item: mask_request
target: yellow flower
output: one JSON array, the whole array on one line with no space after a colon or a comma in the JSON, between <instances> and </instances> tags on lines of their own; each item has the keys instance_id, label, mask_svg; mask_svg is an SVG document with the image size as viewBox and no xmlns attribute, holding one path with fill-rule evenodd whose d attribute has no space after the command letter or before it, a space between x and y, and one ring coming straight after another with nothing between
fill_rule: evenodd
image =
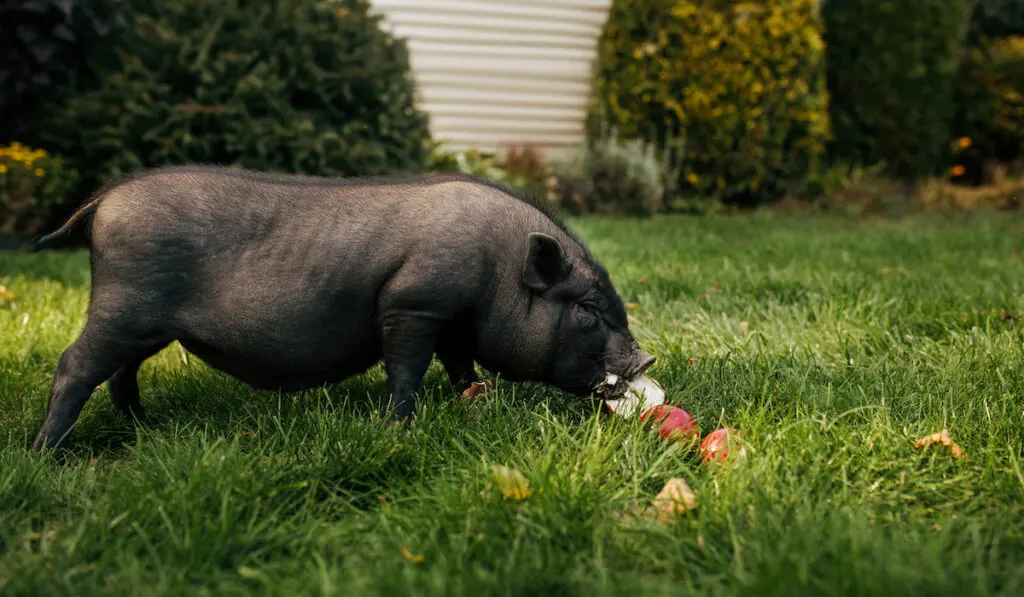
<instances>
[{"instance_id":1,"label":"yellow flower","mask_svg":"<svg viewBox=\"0 0 1024 597\"><path fill-rule=\"evenodd\" d=\"M696 174L692 172L688 173L687 172L686 178L691 184L696 185L699 181L699 176Z\"/></svg>"},{"instance_id":2,"label":"yellow flower","mask_svg":"<svg viewBox=\"0 0 1024 597\"><path fill-rule=\"evenodd\" d=\"M42 168L36 168L34 171L35 176L40 177L44 176L45 172Z\"/></svg>"},{"instance_id":3,"label":"yellow flower","mask_svg":"<svg viewBox=\"0 0 1024 597\"><path fill-rule=\"evenodd\" d=\"M957 142L958 146L962 149L966 149L970 146L972 142L969 137L961 137Z\"/></svg>"},{"instance_id":4,"label":"yellow flower","mask_svg":"<svg viewBox=\"0 0 1024 597\"><path fill-rule=\"evenodd\" d=\"M964 166L958 164L951 169L951 175L955 177L962 176L965 172Z\"/></svg>"}]
</instances>

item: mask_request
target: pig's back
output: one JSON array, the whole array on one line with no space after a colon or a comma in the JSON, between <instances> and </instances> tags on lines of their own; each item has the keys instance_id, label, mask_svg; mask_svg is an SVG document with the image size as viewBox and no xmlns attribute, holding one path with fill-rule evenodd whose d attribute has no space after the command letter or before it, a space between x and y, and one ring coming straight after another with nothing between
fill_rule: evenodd
<instances>
[{"instance_id":1,"label":"pig's back","mask_svg":"<svg viewBox=\"0 0 1024 597\"><path fill-rule=\"evenodd\" d=\"M462 296L479 296L495 279L518 269L500 263L520 255L527 229L558 233L554 225L529 206L492 187L453 177L405 180L397 178L337 182L326 179L277 176L215 168L191 167L155 170L117 185L101 196L92 227L94 299L116 310L128 305L163 325L170 324L182 344L214 365L256 385L304 385L305 381L347 375L377 360L380 347L375 317L382 290L408 264L447 290L459 285Z\"/></svg>"}]
</instances>

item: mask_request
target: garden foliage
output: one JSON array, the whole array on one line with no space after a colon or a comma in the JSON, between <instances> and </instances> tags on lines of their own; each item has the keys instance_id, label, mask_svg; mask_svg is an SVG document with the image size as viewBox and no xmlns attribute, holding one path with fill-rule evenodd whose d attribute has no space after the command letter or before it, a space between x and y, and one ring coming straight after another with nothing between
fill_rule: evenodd
<instances>
[{"instance_id":1,"label":"garden foliage","mask_svg":"<svg viewBox=\"0 0 1024 597\"><path fill-rule=\"evenodd\" d=\"M104 62L104 42L120 33L127 21L124 12L125 0L19 0L0 3L0 143L18 142L38 145L40 129L52 115L49 107L56 96L96 84L96 68Z\"/></svg>"},{"instance_id":2,"label":"garden foliage","mask_svg":"<svg viewBox=\"0 0 1024 597\"><path fill-rule=\"evenodd\" d=\"M833 159L863 164L885 163L889 174L905 180L918 180L944 171L949 163L954 109L953 87L961 48L965 37L972 0L824 0L821 10L825 25L832 134L831 152Z\"/></svg>"},{"instance_id":3,"label":"garden foliage","mask_svg":"<svg viewBox=\"0 0 1024 597\"><path fill-rule=\"evenodd\" d=\"M78 176L77 170L66 168L61 156L50 154L42 149L32 148L15 142L7 146L0 146L0 237L11 237L24 241L39 233L55 210L68 201L69 192Z\"/></svg>"},{"instance_id":4,"label":"garden foliage","mask_svg":"<svg viewBox=\"0 0 1024 597\"><path fill-rule=\"evenodd\" d=\"M958 137L959 161L965 162L978 182L982 164L996 162L1009 162L1024 156L1024 35L987 40L977 47L971 49L961 64L955 89L957 108L955 131Z\"/></svg>"},{"instance_id":5,"label":"garden foliage","mask_svg":"<svg viewBox=\"0 0 1024 597\"><path fill-rule=\"evenodd\" d=\"M828 136L827 97L821 27L813 0L765 0L761 2L730 0L613 0L599 43L589 127L612 125L625 138L640 137L662 145L666 138L685 142L677 159L680 192L724 199L731 202L756 203L777 198L808 174L822 153Z\"/></svg>"},{"instance_id":6,"label":"garden foliage","mask_svg":"<svg viewBox=\"0 0 1024 597\"><path fill-rule=\"evenodd\" d=\"M975 6L972 15L969 33L969 42L976 43L985 38L1018 36L1024 34L1024 0L975 0Z\"/></svg>"},{"instance_id":7,"label":"garden foliage","mask_svg":"<svg viewBox=\"0 0 1024 597\"><path fill-rule=\"evenodd\" d=\"M477 150L452 151L445 149L442 143L431 141L432 149L429 156L426 169L431 172L456 172L501 183L524 192L544 202L548 197L548 180L551 175L549 163L531 146L510 147L503 157L494 152L485 152Z\"/></svg>"},{"instance_id":8,"label":"garden foliage","mask_svg":"<svg viewBox=\"0 0 1024 597\"><path fill-rule=\"evenodd\" d=\"M572 159L556 163L554 170L557 180L555 194L558 205L576 215L585 213L609 215L649 216L663 209L665 201L665 179L663 167L656 154L655 146L640 139L621 139L613 132L592 141L583 143Z\"/></svg>"},{"instance_id":9,"label":"garden foliage","mask_svg":"<svg viewBox=\"0 0 1024 597\"><path fill-rule=\"evenodd\" d=\"M268 171L347 176L422 169L427 159L428 117L416 107L406 44L385 31L367 1L274 0L270 1L134 0L130 32L120 40L118 67L105 74L99 88L71 98L54 117L49 142L78 164L88 163L93 181L149 166L193 162L235 165Z\"/></svg>"}]
</instances>

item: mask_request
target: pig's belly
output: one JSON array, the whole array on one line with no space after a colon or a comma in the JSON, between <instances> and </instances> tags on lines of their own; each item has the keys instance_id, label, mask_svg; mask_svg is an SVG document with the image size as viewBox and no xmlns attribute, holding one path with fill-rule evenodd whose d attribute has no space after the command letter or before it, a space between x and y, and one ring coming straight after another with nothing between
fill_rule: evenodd
<instances>
[{"instance_id":1,"label":"pig's belly","mask_svg":"<svg viewBox=\"0 0 1024 597\"><path fill-rule=\"evenodd\" d=\"M183 347L211 366L255 387L266 389L293 391L334 383L364 371L378 362L382 356L381 342L371 319L351 317L325 319L290 313L285 309L271 317L263 312L235 312L229 317L214 318L200 317L181 330L178 340Z\"/></svg>"}]
</instances>

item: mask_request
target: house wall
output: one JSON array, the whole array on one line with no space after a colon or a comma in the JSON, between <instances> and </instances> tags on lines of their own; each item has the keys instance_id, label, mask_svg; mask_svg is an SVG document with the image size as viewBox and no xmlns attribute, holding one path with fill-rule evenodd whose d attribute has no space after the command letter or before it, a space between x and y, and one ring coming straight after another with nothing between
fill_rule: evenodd
<instances>
[{"instance_id":1,"label":"house wall","mask_svg":"<svg viewBox=\"0 0 1024 597\"><path fill-rule=\"evenodd\" d=\"M512 145L531 144L551 158L572 149L582 140L585 106L589 94L591 66L610 0L374 0L373 5L384 15L393 33L408 40L412 70L419 88L420 104L430 115L433 136L454 150L473 148L498 152Z\"/></svg>"}]
</instances>

